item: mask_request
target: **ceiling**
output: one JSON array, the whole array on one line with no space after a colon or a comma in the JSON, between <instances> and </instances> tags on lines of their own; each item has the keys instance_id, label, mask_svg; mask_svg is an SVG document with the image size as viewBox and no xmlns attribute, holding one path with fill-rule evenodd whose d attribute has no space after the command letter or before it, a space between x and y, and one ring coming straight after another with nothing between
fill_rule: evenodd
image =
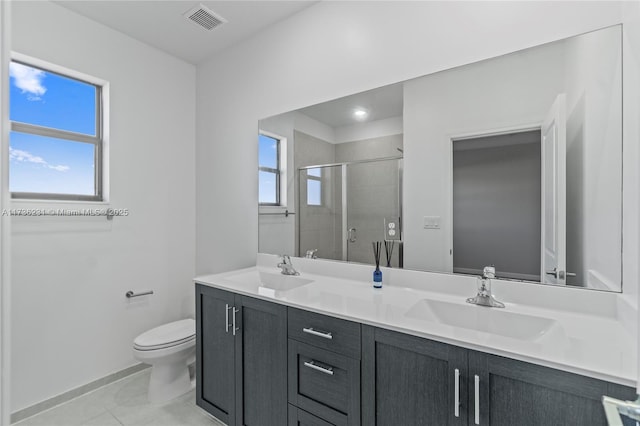
<instances>
[{"instance_id":1,"label":"ceiling","mask_svg":"<svg viewBox=\"0 0 640 426\"><path fill-rule=\"evenodd\" d=\"M317 120L334 128L357 123L359 121L354 119L353 112L357 109L365 109L369 114L364 122L374 121L394 117L398 117L403 115L403 82L379 88L330 101L308 107L298 110L299 112Z\"/></svg>"},{"instance_id":2,"label":"ceiling","mask_svg":"<svg viewBox=\"0 0 640 426\"><path fill-rule=\"evenodd\" d=\"M198 64L212 57L215 53L249 38L264 29L316 3L310 0L282 1L267 0L253 1L236 0L232 1L162 0L132 0L116 1L112 0L80 1L54 0L55 3L75 12L193 64ZM184 17L183 14L200 4L205 6L228 21L228 22L210 31L206 30Z\"/></svg>"}]
</instances>

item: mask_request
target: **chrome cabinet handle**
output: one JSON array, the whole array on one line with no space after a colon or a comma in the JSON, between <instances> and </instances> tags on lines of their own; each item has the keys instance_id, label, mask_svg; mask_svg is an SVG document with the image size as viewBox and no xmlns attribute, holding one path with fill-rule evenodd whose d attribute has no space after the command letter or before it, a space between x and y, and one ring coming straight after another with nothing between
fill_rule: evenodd
<instances>
[{"instance_id":1,"label":"chrome cabinet handle","mask_svg":"<svg viewBox=\"0 0 640 426\"><path fill-rule=\"evenodd\" d=\"M310 327L306 327L302 329L304 333L307 333L316 336L331 340L333 337L331 332L321 332L314 329Z\"/></svg>"},{"instance_id":2,"label":"chrome cabinet handle","mask_svg":"<svg viewBox=\"0 0 640 426\"><path fill-rule=\"evenodd\" d=\"M477 425L481 424L480 423L480 403L479 399L480 387L480 379L478 375L474 375L474 391L475 395L474 402L474 423Z\"/></svg>"},{"instance_id":3,"label":"chrome cabinet handle","mask_svg":"<svg viewBox=\"0 0 640 426\"><path fill-rule=\"evenodd\" d=\"M237 331L240 329L237 327L236 326L236 313L240 311L239 310L234 307L233 308L233 315L232 322L233 332L233 336L235 336Z\"/></svg>"},{"instance_id":4,"label":"chrome cabinet handle","mask_svg":"<svg viewBox=\"0 0 640 426\"><path fill-rule=\"evenodd\" d=\"M460 375L459 369L456 368L454 371L454 413L455 417L459 417L460 397L460 385L459 381Z\"/></svg>"},{"instance_id":5,"label":"chrome cabinet handle","mask_svg":"<svg viewBox=\"0 0 640 426\"><path fill-rule=\"evenodd\" d=\"M304 366L310 368L328 375L334 375L334 372L332 367L323 367L316 364L314 360L312 360L308 362L304 362Z\"/></svg>"},{"instance_id":6,"label":"chrome cabinet handle","mask_svg":"<svg viewBox=\"0 0 640 426\"><path fill-rule=\"evenodd\" d=\"M228 305L230 304L226 304L225 315L225 330L227 334L229 331L229 310L232 308Z\"/></svg>"}]
</instances>

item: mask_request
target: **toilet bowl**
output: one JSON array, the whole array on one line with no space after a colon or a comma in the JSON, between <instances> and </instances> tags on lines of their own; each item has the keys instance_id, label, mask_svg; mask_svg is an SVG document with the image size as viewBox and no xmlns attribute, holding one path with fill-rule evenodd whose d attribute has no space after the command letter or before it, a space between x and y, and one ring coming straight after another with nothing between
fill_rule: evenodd
<instances>
[{"instance_id":1,"label":"toilet bowl","mask_svg":"<svg viewBox=\"0 0 640 426\"><path fill-rule=\"evenodd\" d=\"M193 388L189 373L188 365L194 361L195 353L195 321L191 319L185 319L159 326L139 335L134 341L133 352L135 358L141 362L152 366L148 392L148 399L154 403L162 403L181 395Z\"/></svg>"}]
</instances>

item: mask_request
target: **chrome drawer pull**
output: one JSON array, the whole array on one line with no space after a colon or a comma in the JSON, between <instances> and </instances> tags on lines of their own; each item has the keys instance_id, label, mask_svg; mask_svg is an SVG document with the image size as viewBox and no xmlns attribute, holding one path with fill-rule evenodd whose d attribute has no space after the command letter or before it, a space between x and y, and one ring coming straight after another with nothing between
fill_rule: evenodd
<instances>
[{"instance_id":1,"label":"chrome drawer pull","mask_svg":"<svg viewBox=\"0 0 640 426\"><path fill-rule=\"evenodd\" d=\"M239 329L241 328L236 327L236 312L237 314L240 310L233 307L233 312L232 310L233 315L232 320L232 325L233 329L232 332L233 336L235 336L237 331L241 330Z\"/></svg>"},{"instance_id":2,"label":"chrome drawer pull","mask_svg":"<svg viewBox=\"0 0 640 426\"><path fill-rule=\"evenodd\" d=\"M226 308L225 315L226 316L225 321L225 330L227 334L229 331L229 310L232 308L228 305L230 304L226 304Z\"/></svg>"},{"instance_id":3,"label":"chrome drawer pull","mask_svg":"<svg viewBox=\"0 0 640 426\"><path fill-rule=\"evenodd\" d=\"M305 366L328 375L334 375L334 373L333 368L329 367L322 367L318 365L313 360L308 362L304 362Z\"/></svg>"},{"instance_id":4,"label":"chrome drawer pull","mask_svg":"<svg viewBox=\"0 0 640 426\"><path fill-rule=\"evenodd\" d=\"M331 332L322 332L315 330L312 328L306 328L306 327L302 329L304 333L312 334L312 335L324 338L331 340L333 337Z\"/></svg>"},{"instance_id":5,"label":"chrome drawer pull","mask_svg":"<svg viewBox=\"0 0 640 426\"><path fill-rule=\"evenodd\" d=\"M479 399L480 387L480 378L478 375L474 375L474 397L475 395L474 402L474 421L475 425L480 425L480 403Z\"/></svg>"},{"instance_id":6,"label":"chrome drawer pull","mask_svg":"<svg viewBox=\"0 0 640 426\"><path fill-rule=\"evenodd\" d=\"M459 369L456 368L454 371L454 415L455 417L459 417L460 399L460 374Z\"/></svg>"}]
</instances>

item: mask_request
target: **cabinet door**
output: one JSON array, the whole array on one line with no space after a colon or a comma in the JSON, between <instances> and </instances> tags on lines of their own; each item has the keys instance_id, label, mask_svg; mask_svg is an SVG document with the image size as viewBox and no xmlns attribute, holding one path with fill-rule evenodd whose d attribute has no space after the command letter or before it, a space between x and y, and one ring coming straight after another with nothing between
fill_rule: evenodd
<instances>
[{"instance_id":1,"label":"cabinet door","mask_svg":"<svg viewBox=\"0 0 640 426\"><path fill-rule=\"evenodd\" d=\"M248 297L236 295L236 306L239 311L236 316L238 330L236 336L236 400L237 420L236 424L245 426L281 426L287 424L287 310L285 306Z\"/></svg>"},{"instance_id":2,"label":"cabinet door","mask_svg":"<svg viewBox=\"0 0 640 426\"><path fill-rule=\"evenodd\" d=\"M429 426L460 425L467 425L467 350L433 341L377 328L362 326L362 359L363 363L362 384L362 396L363 424L380 426L415 425Z\"/></svg>"},{"instance_id":3,"label":"cabinet door","mask_svg":"<svg viewBox=\"0 0 640 426\"><path fill-rule=\"evenodd\" d=\"M234 294L207 286L197 285L196 292L196 404L211 414L229 425L234 424L235 414L234 339L231 321L232 310L234 305Z\"/></svg>"},{"instance_id":4,"label":"cabinet door","mask_svg":"<svg viewBox=\"0 0 640 426\"><path fill-rule=\"evenodd\" d=\"M634 399L635 390L591 378L480 352L470 351L469 356L470 385L469 398L470 411L469 416L469 425L516 426L560 425L602 426L607 424L601 400L602 396L608 393ZM478 393L479 419L475 416L476 393L475 380L478 380Z\"/></svg>"}]
</instances>

